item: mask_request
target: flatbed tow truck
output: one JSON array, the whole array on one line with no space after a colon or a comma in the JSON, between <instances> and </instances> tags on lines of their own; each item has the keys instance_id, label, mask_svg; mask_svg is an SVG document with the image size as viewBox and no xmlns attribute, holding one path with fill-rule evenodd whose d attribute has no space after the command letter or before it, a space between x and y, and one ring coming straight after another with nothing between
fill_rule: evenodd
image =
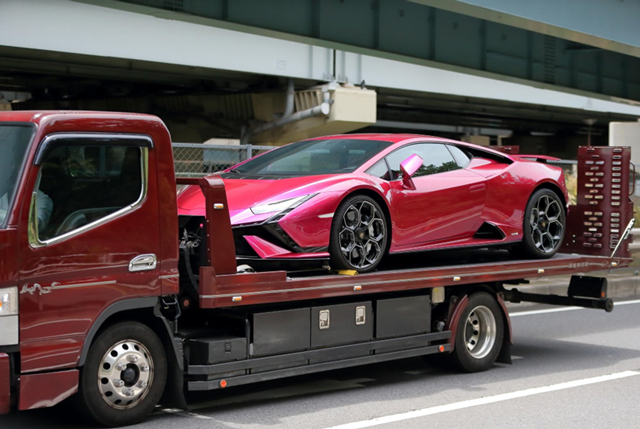
<instances>
[{"instance_id":1,"label":"flatbed tow truck","mask_svg":"<svg viewBox=\"0 0 640 429\"><path fill-rule=\"evenodd\" d=\"M160 119L147 115L94 112L42 112L0 112L0 161L16 170L1 177L9 201L4 213L0 210L0 413L54 406L65 400L76 400L80 410L104 426L128 425L144 419L158 404L187 409L187 392L214 390L285 377L437 353L468 373L487 369L496 361L510 363L511 327L504 301L524 301L612 310L605 278L587 277L587 273L629 266L628 234L633 224L629 187L630 148L581 147L578 154L579 176L577 205L570 207L563 251L550 259L516 260L504 250L475 250L396 257L375 272L364 274L323 271L298 273L282 271L248 272L238 268L223 181L216 178L175 179L170 134ZM208 204L198 242L187 240L176 210L176 185L200 185ZM566 296L526 293L528 279L559 275L573 275ZM43 208L51 203L53 210L47 215Z\"/></svg>"}]
</instances>

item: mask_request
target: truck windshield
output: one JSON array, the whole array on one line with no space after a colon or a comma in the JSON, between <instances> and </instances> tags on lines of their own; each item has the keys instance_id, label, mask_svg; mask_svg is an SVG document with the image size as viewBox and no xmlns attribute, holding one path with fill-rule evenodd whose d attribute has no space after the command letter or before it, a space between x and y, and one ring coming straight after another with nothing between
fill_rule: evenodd
<instances>
[{"instance_id":1,"label":"truck windshield","mask_svg":"<svg viewBox=\"0 0 640 429\"><path fill-rule=\"evenodd\" d=\"M228 171L235 174L239 173L248 175L271 176L295 176L351 173L372 157L391 144L390 142L352 139L328 139L326 140L308 140L290 144L281 148L276 149L234 168ZM233 178L230 174L229 178Z\"/></svg>"},{"instance_id":2,"label":"truck windshield","mask_svg":"<svg viewBox=\"0 0 640 429\"><path fill-rule=\"evenodd\" d=\"M0 123L0 228L4 228L6 224L8 213L12 205L20 175L25 154L29 145L33 132L33 128L26 124L4 124Z\"/></svg>"}]
</instances>

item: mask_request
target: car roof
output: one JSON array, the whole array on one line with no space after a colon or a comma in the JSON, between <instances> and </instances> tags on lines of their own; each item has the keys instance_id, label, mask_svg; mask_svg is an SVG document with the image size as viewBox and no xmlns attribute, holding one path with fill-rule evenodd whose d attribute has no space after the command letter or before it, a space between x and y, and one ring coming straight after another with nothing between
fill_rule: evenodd
<instances>
[{"instance_id":1,"label":"car roof","mask_svg":"<svg viewBox=\"0 0 640 429\"><path fill-rule=\"evenodd\" d=\"M448 140L438 137L417 134L401 133L362 133L360 134L349 134L335 135L316 137L308 140L338 139L368 140L383 141L398 143L418 138L423 139L426 141L439 141Z\"/></svg>"},{"instance_id":2,"label":"car roof","mask_svg":"<svg viewBox=\"0 0 640 429\"><path fill-rule=\"evenodd\" d=\"M339 139L383 141L391 142L394 146L413 141L428 142L450 143L459 146L472 148L493 154L499 157L508 159L512 161L518 161L507 154L495 150L485 146L481 146L473 144L445 138L418 134L402 133L395 134L393 133L362 133L360 134L349 134L325 136L308 139L311 140Z\"/></svg>"}]
</instances>

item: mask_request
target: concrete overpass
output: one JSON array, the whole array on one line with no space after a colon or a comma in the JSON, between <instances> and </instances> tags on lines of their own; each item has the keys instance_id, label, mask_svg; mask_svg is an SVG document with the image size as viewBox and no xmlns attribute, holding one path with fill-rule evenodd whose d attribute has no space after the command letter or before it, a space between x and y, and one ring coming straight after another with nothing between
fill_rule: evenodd
<instances>
[{"instance_id":1,"label":"concrete overpass","mask_svg":"<svg viewBox=\"0 0 640 429\"><path fill-rule=\"evenodd\" d=\"M527 2L500 0L210 0L83 0L0 0L0 89L7 99L31 99L12 104L12 108L47 107L146 111L158 114L167 122L177 140L203 141L211 137L239 138L242 130L280 119L285 109L285 91L288 79L293 79L297 92L333 81L357 89L362 86L376 91L376 117L352 126L371 130L410 130L459 137L470 134L486 135L495 144L499 137L539 152L562 154L586 140L587 128L591 127L596 143L607 144L608 122L634 120L640 116L640 38L633 30L640 15L639 1L594 0L587 3L573 0ZM265 111L265 103L246 102L248 94L280 94Z\"/></svg>"}]
</instances>

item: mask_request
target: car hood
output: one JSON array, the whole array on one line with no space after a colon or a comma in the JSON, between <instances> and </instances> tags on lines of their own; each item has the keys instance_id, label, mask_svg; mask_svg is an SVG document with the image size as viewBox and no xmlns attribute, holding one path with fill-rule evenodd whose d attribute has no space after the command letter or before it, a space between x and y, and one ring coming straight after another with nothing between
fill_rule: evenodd
<instances>
[{"instance_id":1,"label":"car hood","mask_svg":"<svg viewBox=\"0 0 640 429\"><path fill-rule=\"evenodd\" d=\"M259 222L272 217L274 213L254 215L249 208L259 205L284 200L301 196L334 190L336 185L349 179L350 175L328 175L270 179L252 179L246 178L234 179L224 175L223 180L227 196L227 202L231 218L232 225ZM178 195L178 215L197 216L205 216L205 200L200 188L192 185Z\"/></svg>"}]
</instances>

